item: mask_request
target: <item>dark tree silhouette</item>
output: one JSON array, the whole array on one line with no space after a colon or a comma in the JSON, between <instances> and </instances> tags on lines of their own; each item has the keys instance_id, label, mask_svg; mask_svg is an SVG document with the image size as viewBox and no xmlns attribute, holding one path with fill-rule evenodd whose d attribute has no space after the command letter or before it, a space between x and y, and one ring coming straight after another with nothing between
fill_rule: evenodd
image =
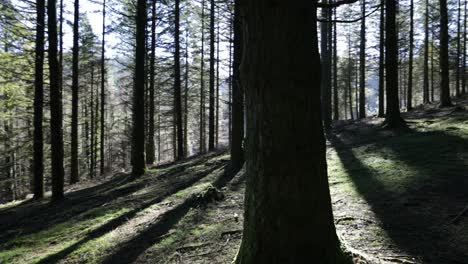
<instances>
[{"instance_id":1,"label":"dark tree silhouette","mask_svg":"<svg viewBox=\"0 0 468 264\"><path fill-rule=\"evenodd\" d=\"M244 162L244 152L243 148L244 130L244 91L240 76L240 68L242 53L242 44L243 40L242 29L242 23L240 15L241 10L240 7L240 0L236 0L234 8L234 22L233 65L232 102L232 133L231 156L231 166L234 172L236 172L240 170Z\"/></svg>"},{"instance_id":2,"label":"dark tree silhouette","mask_svg":"<svg viewBox=\"0 0 468 264\"><path fill-rule=\"evenodd\" d=\"M79 81L79 16L79 0L74 0L74 11L73 34L73 44L72 67L72 107L71 130L71 160L70 166L71 170L70 177L70 184L78 183L79 179L79 174L78 151L78 123Z\"/></svg>"},{"instance_id":3,"label":"dark tree silhouette","mask_svg":"<svg viewBox=\"0 0 468 264\"><path fill-rule=\"evenodd\" d=\"M182 111L181 88L180 55L180 0L175 0L175 26L174 39L175 43L174 64L174 98L175 108L176 128L177 136L176 134L177 142L177 152L176 159L180 160L184 158L184 151L183 126Z\"/></svg>"},{"instance_id":4,"label":"dark tree silhouette","mask_svg":"<svg viewBox=\"0 0 468 264\"><path fill-rule=\"evenodd\" d=\"M51 152L52 174L52 200L57 201L62 199L64 195L64 175L63 158L64 154L63 145L62 110L62 99L60 83L60 69L59 62L57 58L57 47L58 43L57 30L56 0L49 0L48 3L47 13L48 17L48 29L49 51L48 55L49 61L50 94L50 108L51 114L50 119L51 139Z\"/></svg>"},{"instance_id":5,"label":"dark tree silhouette","mask_svg":"<svg viewBox=\"0 0 468 264\"><path fill-rule=\"evenodd\" d=\"M242 1L242 15L244 22L245 47L242 65L242 82L246 89L247 115L247 176L243 240L235 263L306 263L317 259L322 263L344 263L334 225L328 186L324 136L321 116L320 75L320 56L318 48L316 11L314 5L301 1L278 1L273 6L269 0ZM304 205L312 205L305 211ZM295 133L290 133L293 126Z\"/></svg>"},{"instance_id":6,"label":"dark tree silhouette","mask_svg":"<svg viewBox=\"0 0 468 264\"><path fill-rule=\"evenodd\" d=\"M448 25L448 19L447 0L439 0L440 16L440 107L448 107L452 106L450 95L449 67L449 54L448 49L449 44Z\"/></svg>"},{"instance_id":7,"label":"dark tree silhouette","mask_svg":"<svg viewBox=\"0 0 468 264\"><path fill-rule=\"evenodd\" d=\"M44 194L44 164L43 166L44 156L43 148L44 150L43 135L43 105L44 97L43 84L44 52L45 18L45 0L38 0L36 3L36 36L35 59L35 84L34 107L34 143L33 147L34 151L33 158L33 172L34 181L33 186L34 194L34 198L37 199L43 198Z\"/></svg>"},{"instance_id":8,"label":"dark tree silhouette","mask_svg":"<svg viewBox=\"0 0 468 264\"><path fill-rule=\"evenodd\" d=\"M146 0L138 0L137 4L136 25L136 38L135 61L135 67L134 80L132 114L133 121L132 134L132 173L134 177L143 175L145 171L145 157L144 153L145 139L145 113L144 101L145 91L145 65L146 47L145 43L146 41L145 32L147 16L146 9Z\"/></svg>"},{"instance_id":9,"label":"dark tree silhouette","mask_svg":"<svg viewBox=\"0 0 468 264\"><path fill-rule=\"evenodd\" d=\"M385 26L386 34L385 42L386 50L385 58L386 80L386 118L385 123L388 128L393 129L400 129L406 127L406 123L402 118L400 113L398 91L398 43L396 25L396 0L385 0L386 12Z\"/></svg>"}]
</instances>

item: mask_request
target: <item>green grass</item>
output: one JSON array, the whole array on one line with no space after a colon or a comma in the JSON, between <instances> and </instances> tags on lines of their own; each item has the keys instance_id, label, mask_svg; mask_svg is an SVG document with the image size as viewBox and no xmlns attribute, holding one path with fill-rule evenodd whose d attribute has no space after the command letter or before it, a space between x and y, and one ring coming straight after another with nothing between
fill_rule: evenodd
<instances>
[{"instance_id":1,"label":"green grass","mask_svg":"<svg viewBox=\"0 0 468 264\"><path fill-rule=\"evenodd\" d=\"M70 219L69 221L56 225L49 229L28 235L19 237L6 243L0 247L0 262L5 263L33 263L48 255L59 251L74 243L83 237L91 230L127 212L128 208L118 208L120 209L103 210L96 209L77 219Z\"/></svg>"}]
</instances>

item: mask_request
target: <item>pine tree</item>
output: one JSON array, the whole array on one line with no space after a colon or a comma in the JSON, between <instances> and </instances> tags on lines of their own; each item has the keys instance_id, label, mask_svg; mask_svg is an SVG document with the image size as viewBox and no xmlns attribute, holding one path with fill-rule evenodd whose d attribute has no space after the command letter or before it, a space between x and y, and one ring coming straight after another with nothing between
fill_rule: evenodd
<instances>
[{"instance_id":1,"label":"pine tree","mask_svg":"<svg viewBox=\"0 0 468 264\"><path fill-rule=\"evenodd\" d=\"M146 53L145 46L146 39L145 35L147 15L146 10L146 0L138 0L137 3L136 26L136 37L135 60L135 65L133 94L132 117L133 121L132 132L132 173L134 177L142 176L145 172L145 157L144 153L145 139L145 114L144 100L145 80L145 57Z\"/></svg>"},{"instance_id":2,"label":"pine tree","mask_svg":"<svg viewBox=\"0 0 468 264\"><path fill-rule=\"evenodd\" d=\"M58 43L57 38L57 25L56 0L49 0L47 12L48 18L48 28L49 50L48 56L49 60L50 95L50 109L51 113L50 122L51 143L52 176L52 200L57 201L62 199L64 195L64 176L63 157L64 152L63 148L62 107L62 100L60 82L60 71L59 62L57 58L57 47Z\"/></svg>"},{"instance_id":3,"label":"pine tree","mask_svg":"<svg viewBox=\"0 0 468 264\"><path fill-rule=\"evenodd\" d=\"M79 82L79 18L79 0L74 0L74 12L73 35L73 42L72 83L72 109L71 132L71 165L70 184L78 183L79 179L79 174L78 151L78 122Z\"/></svg>"},{"instance_id":4,"label":"pine tree","mask_svg":"<svg viewBox=\"0 0 468 264\"><path fill-rule=\"evenodd\" d=\"M242 83L246 85L247 109L247 176L243 238L236 262L241 264L254 263L306 263L316 259L321 263L346 263L341 254L333 220L330 197L328 186L325 152L325 142L322 125L320 88L316 81L320 79L320 57L318 46L315 9L314 5L299 5L297 1L282 1L272 5L268 0L243 1L242 14L248 30L244 32L247 39L242 70L243 74ZM302 207L306 204L315 205L306 210ZM291 134L291 127L295 127L295 132ZM276 80L271 83L265 80Z\"/></svg>"},{"instance_id":5,"label":"pine tree","mask_svg":"<svg viewBox=\"0 0 468 264\"><path fill-rule=\"evenodd\" d=\"M35 65L35 84L34 107L34 142L33 165L34 181L33 185L34 193L34 198L37 199L43 198L44 194L44 164L43 166L44 158L43 127L43 107L44 99L43 82L44 54L45 16L45 0L38 0L36 3L36 34Z\"/></svg>"}]
</instances>

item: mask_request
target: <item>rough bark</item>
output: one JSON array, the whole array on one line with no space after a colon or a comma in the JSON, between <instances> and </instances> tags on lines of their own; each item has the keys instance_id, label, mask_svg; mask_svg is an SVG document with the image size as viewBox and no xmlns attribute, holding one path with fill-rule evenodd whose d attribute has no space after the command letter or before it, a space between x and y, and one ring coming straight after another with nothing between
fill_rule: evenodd
<instances>
[{"instance_id":1,"label":"rough bark","mask_svg":"<svg viewBox=\"0 0 468 264\"><path fill-rule=\"evenodd\" d=\"M397 3L396 0L388 0L385 2L386 10L386 37L385 41L386 51L385 63L386 75L386 103L387 107L385 125L391 129L398 129L406 127L406 125L400 114L399 102L398 75L398 42L396 28L396 7Z\"/></svg>"},{"instance_id":2,"label":"rough bark","mask_svg":"<svg viewBox=\"0 0 468 264\"><path fill-rule=\"evenodd\" d=\"M146 39L145 35L146 21L147 16L146 9L146 0L137 0L136 30L135 68L134 79L132 115L133 123L132 132L132 173L134 177L137 177L143 175L145 171L145 155L144 151L145 141L145 130L144 101L145 79L145 43Z\"/></svg>"},{"instance_id":3,"label":"rough bark","mask_svg":"<svg viewBox=\"0 0 468 264\"><path fill-rule=\"evenodd\" d=\"M385 9L384 0L381 0L380 21L380 25L379 48L379 93L378 97L379 103L378 113L378 117L384 117L385 115L385 74L385 36Z\"/></svg>"},{"instance_id":4,"label":"rough bark","mask_svg":"<svg viewBox=\"0 0 468 264\"><path fill-rule=\"evenodd\" d=\"M48 29L49 51L48 55L49 63L50 93L50 122L51 143L52 182L52 200L55 201L62 199L64 195L64 175L63 158L64 154L63 145L62 109L62 97L60 83L60 71L59 62L57 58L57 44L58 46L57 28L56 0L49 0L48 3L47 13L48 17Z\"/></svg>"},{"instance_id":5,"label":"rough bark","mask_svg":"<svg viewBox=\"0 0 468 264\"><path fill-rule=\"evenodd\" d=\"M244 1L242 13L245 18L244 34L246 46L242 69L242 81L246 85L247 111L247 176L243 240L235 263L307 263L318 259L320 263L344 263L334 225L328 186L325 147L321 114L320 89L320 55L318 51L316 9L305 1L284 1L272 3L266 0ZM291 134L291 127L296 131Z\"/></svg>"},{"instance_id":6,"label":"rough bark","mask_svg":"<svg viewBox=\"0 0 468 264\"><path fill-rule=\"evenodd\" d=\"M36 36L35 59L35 80L34 103L34 127L33 158L33 186L34 198L37 199L43 198L44 194L44 164L43 166L44 158L43 127L43 115L44 93L43 87L44 79L43 81L44 75L43 76L44 68L44 49L45 27L45 0L38 0L36 3Z\"/></svg>"},{"instance_id":7,"label":"rough bark","mask_svg":"<svg viewBox=\"0 0 468 264\"><path fill-rule=\"evenodd\" d=\"M407 111L409 111L413 109L413 103L412 105L413 97L413 61L414 39L414 1L410 0L410 22L409 43L409 61L408 74L407 95L407 99L406 103Z\"/></svg>"},{"instance_id":8,"label":"rough bark","mask_svg":"<svg viewBox=\"0 0 468 264\"><path fill-rule=\"evenodd\" d=\"M204 59L204 55L205 33L205 0L202 0L202 9L201 20L202 26L201 31L202 29L201 50L201 55L200 88L200 126L199 137L200 135L199 142L199 152L202 153L206 152L205 128L205 92L204 69L205 64Z\"/></svg>"},{"instance_id":9,"label":"rough bark","mask_svg":"<svg viewBox=\"0 0 468 264\"><path fill-rule=\"evenodd\" d=\"M209 108L208 141L208 147L209 151L215 150L215 115L215 56L215 0L210 0L210 60L209 83Z\"/></svg>"},{"instance_id":10,"label":"rough bark","mask_svg":"<svg viewBox=\"0 0 468 264\"><path fill-rule=\"evenodd\" d=\"M321 60L322 68L321 75L322 103L322 112L324 124L326 129L331 128L331 119L332 115L331 106L331 83L330 60L329 38L329 23L323 21L320 26L320 31L321 35L320 44ZM329 17L329 13L331 10L327 8L323 8L321 14L323 20L327 20ZM329 0L323 0L322 3L327 4Z\"/></svg>"},{"instance_id":11,"label":"rough bark","mask_svg":"<svg viewBox=\"0 0 468 264\"><path fill-rule=\"evenodd\" d=\"M240 69L242 53L243 41L242 24L241 15L240 0L236 0L235 5L233 27L234 27L233 54L232 101L232 135L231 158L231 166L234 172L238 171L242 168L244 161L244 150L243 146L244 132L244 91L240 76Z\"/></svg>"},{"instance_id":12,"label":"rough bark","mask_svg":"<svg viewBox=\"0 0 468 264\"><path fill-rule=\"evenodd\" d=\"M333 120L340 120L339 107L338 85L338 69L337 65L338 65L337 43L337 23L333 23ZM333 10L335 21L337 18L336 9Z\"/></svg>"},{"instance_id":13,"label":"rough bark","mask_svg":"<svg viewBox=\"0 0 468 264\"><path fill-rule=\"evenodd\" d=\"M423 103L429 103L429 1L427 0L425 2L425 8L424 29L425 33L424 40L424 54L423 61L424 59L423 65L424 63L423 70Z\"/></svg>"},{"instance_id":14,"label":"rough bark","mask_svg":"<svg viewBox=\"0 0 468 264\"><path fill-rule=\"evenodd\" d=\"M361 6L362 14L361 24L360 37L360 56L359 71L360 75L359 84L359 112L358 114L360 119L365 118L366 116L366 102L365 87L366 73L365 75L366 67L365 63L366 41L366 18L365 20L366 12L366 1L362 0L362 8Z\"/></svg>"},{"instance_id":15,"label":"rough bark","mask_svg":"<svg viewBox=\"0 0 468 264\"><path fill-rule=\"evenodd\" d=\"M180 0L175 0L175 30L174 34L175 40L174 65L174 93L175 113L176 123L177 153L176 160L180 160L184 158L184 148L183 127L181 91L181 82L180 59Z\"/></svg>"},{"instance_id":16,"label":"rough bark","mask_svg":"<svg viewBox=\"0 0 468 264\"><path fill-rule=\"evenodd\" d=\"M152 2L152 8L151 31L151 45L150 66L149 90L148 107L148 139L146 145L146 164L154 164L155 160L155 142L154 138L155 130L155 121L154 117L155 113L155 68L156 34L156 1L154 0Z\"/></svg>"},{"instance_id":17,"label":"rough bark","mask_svg":"<svg viewBox=\"0 0 468 264\"><path fill-rule=\"evenodd\" d=\"M105 96L105 83L106 77L105 62L105 47L106 25L106 0L103 0L102 13L103 13L102 30L101 56L101 81L100 108L101 106L100 113L100 130L101 128L100 135L100 174L103 175L105 171L105 135L106 131L105 126L105 103L106 105Z\"/></svg>"},{"instance_id":18,"label":"rough bark","mask_svg":"<svg viewBox=\"0 0 468 264\"><path fill-rule=\"evenodd\" d=\"M448 23L448 19L447 0L439 0L440 16L440 107L448 107L452 106L450 95L449 67L449 46Z\"/></svg>"},{"instance_id":19,"label":"rough bark","mask_svg":"<svg viewBox=\"0 0 468 264\"><path fill-rule=\"evenodd\" d=\"M79 179L79 172L78 149L78 122L79 82L79 0L74 0L74 11L73 34L73 40L72 63L72 106L71 129L71 154L70 167L71 171L70 176L70 184L78 183Z\"/></svg>"}]
</instances>

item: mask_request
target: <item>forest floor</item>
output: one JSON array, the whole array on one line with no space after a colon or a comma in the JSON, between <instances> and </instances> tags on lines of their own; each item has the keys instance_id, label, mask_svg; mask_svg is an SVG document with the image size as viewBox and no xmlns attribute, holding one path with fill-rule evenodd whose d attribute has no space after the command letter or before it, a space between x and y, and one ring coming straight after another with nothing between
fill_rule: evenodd
<instances>
[{"instance_id":1,"label":"forest floor","mask_svg":"<svg viewBox=\"0 0 468 264\"><path fill-rule=\"evenodd\" d=\"M67 191L67 200L52 205L46 201L23 201L0 205L0 263L211 263L231 263L241 242L243 215L244 172L239 173L233 179L227 168L229 157L225 151L192 158L183 162L151 168L146 175L136 179L123 173L98 181L89 181ZM468 100L459 100L456 107L440 109L435 105L427 105L404 114L412 131L397 134L381 128L382 119L370 118L360 121L344 121L336 123L327 143L327 154L335 222L341 241L356 257L356 263L407 263L468 264L468 110Z\"/></svg>"}]
</instances>

